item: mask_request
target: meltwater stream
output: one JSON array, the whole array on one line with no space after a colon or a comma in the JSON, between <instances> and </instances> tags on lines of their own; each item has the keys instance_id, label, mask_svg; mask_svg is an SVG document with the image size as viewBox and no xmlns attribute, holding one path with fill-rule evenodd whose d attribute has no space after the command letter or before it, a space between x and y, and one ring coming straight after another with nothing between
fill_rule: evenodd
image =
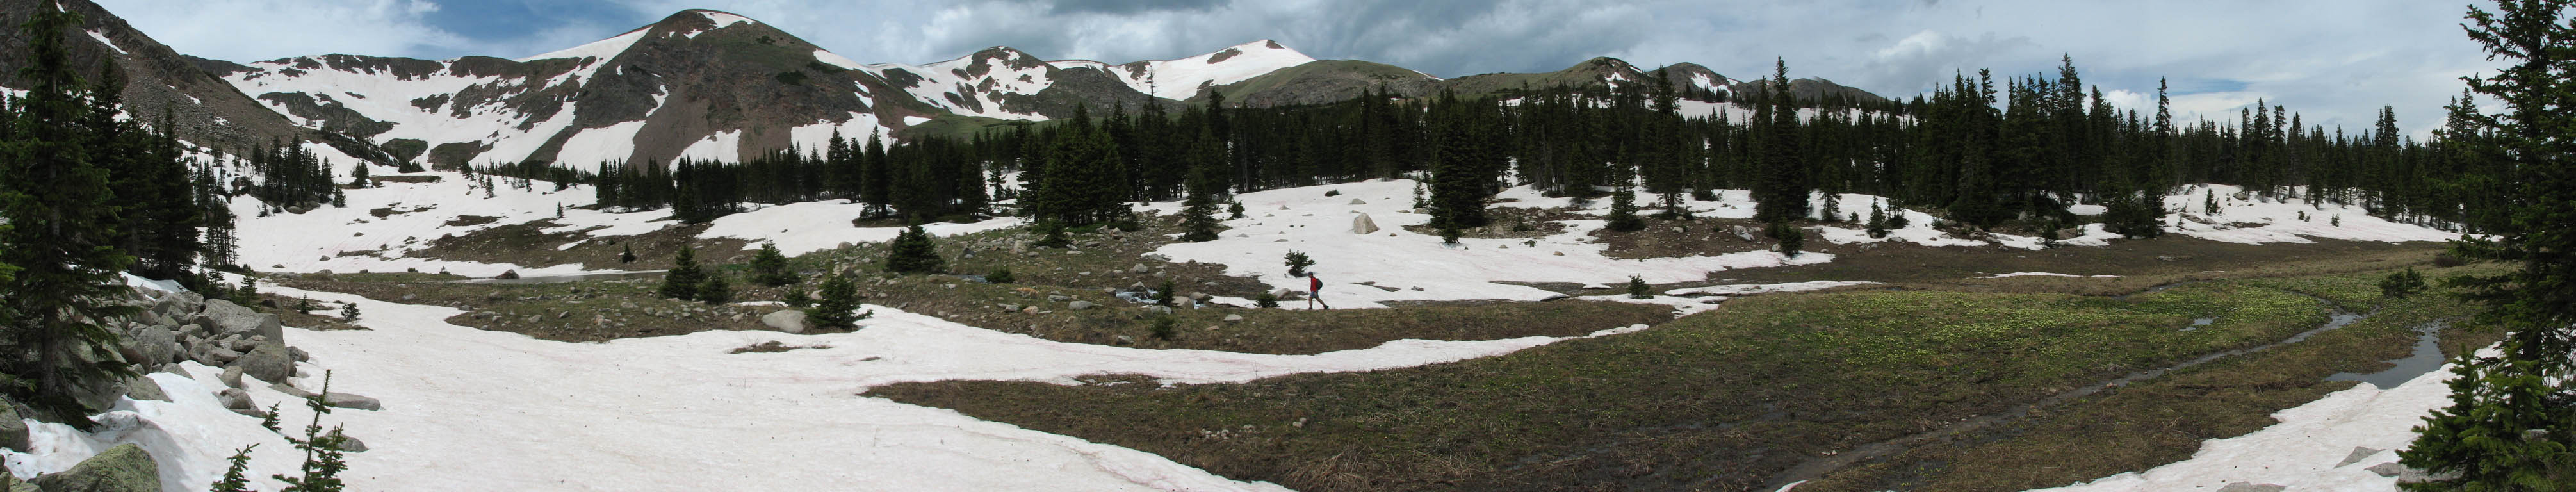
<instances>
[{"instance_id":1,"label":"meltwater stream","mask_svg":"<svg viewBox=\"0 0 2576 492\"><path fill-rule=\"evenodd\" d=\"M2440 332L2448 325L2444 323L2430 323L2414 328L2419 334L2419 339L2411 356L2385 361L2396 365L2389 369L2371 373L2339 373L2326 377L2325 381L2359 381L2383 390L2392 388L2423 375L2439 369L2447 360L2442 354L2438 344Z\"/></svg>"}]
</instances>

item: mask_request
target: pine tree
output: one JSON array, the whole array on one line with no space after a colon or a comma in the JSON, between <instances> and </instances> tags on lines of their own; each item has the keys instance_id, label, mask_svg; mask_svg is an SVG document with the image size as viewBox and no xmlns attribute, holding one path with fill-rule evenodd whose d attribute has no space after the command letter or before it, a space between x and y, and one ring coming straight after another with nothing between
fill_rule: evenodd
<instances>
[{"instance_id":1,"label":"pine tree","mask_svg":"<svg viewBox=\"0 0 2576 492\"><path fill-rule=\"evenodd\" d=\"M1307 276L1306 268L1313 266L1316 263L1308 257L1310 256L1300 252L1290 251L1284 255L1285 265L1289 268L1288 273L1291 277L1303 277Z\"/></svg>"},{"instance_id":2,"label":"pine tree","mask_svg":"<svg viewBox=\"0 0 2576 492\"><path fill-rule=\"evenodd\" d=\"M719 305L731 302L732 296L730 285L721 274L716 275L709 275L706 279L697 289L696 295L698 300L711 305Z\"/></svg>"},{"instance_id":3,"label":"pine tree","mask_svg":"<svg viewBox=\"0 0 2576 492\"><path fill-rule=\"evenodd\" d=\"M227 459L229 464L226 472L213 483L209 487L210 492L253 492L246 474L251 450L255 448L258 444L252 444L239 449L236 453Z\"/></svg>"},{"instance_id":4,"label":"pine tree","mask_svg":"<svg viewBox=\"0 0 2576 492\"><path fill-rule=\"evenodd\" d=\"M1885 238L1889 234L1886 218L1883 211L1879 205L1873 202L1866 224L1868 235L1873 238Z\"/></svg>"},{"instance_id":5,"label":"pine tree","mask_svg":"<svg viewBox=\"0 0 2576 492\"><path fill-rule=\"evenodd\" d=\"M352 176L351 187L366 188L371 186L369 179L369 173L368 166L366 162L361 161L353 165L351 170Z\"/></svg>"},{"instance_id":6,"label":"pine tree","mask_svg":"<svg viewBox=\"0 0 2576 492\"><path fill-rule=\"evenodd\" d=\"M687 301L696 299L699 286L705 282L707 276L697 265L693 248L684 244L675 256L673 267L666 272L663 283L657 291L659 296Z\"/></svg>"},{"instance_id":7,"label":"pine tree","mask_svg":"<svg viewBox=\"0 0 2576 492\"><path fill-rule=\"evenodd\" d=\"M1766 234L1779 242L1780 252L1790 258L1796 258L1801 252L1803 247L1804 231L1785 222L1772 222L1766 230Z\"/></svg>"},{"instance_id":8,"label":"pine tree","mask_svg":"<svg viewBox=\"0 0 2576 492\"><path fill-rule=\"evenodd\" d=\"M885 266L886 271L897 273L935 273L944 269L944 261L939 255L932 239L919 225L913 225L902 232L894 240L889 243Z\"/></svg>"},{"instance_id":9,"label":"pine tree","mask_svg":"<svg viewBox=\"0 0 2576 492\"><path fill-rule=\"evenodd\" d=\"M866 314L853 315L859 304L855 286L848 278L838 275L832 275L822 283L820 297L814 302L813 309L807 314L817 327L838 328L855 328L854 321L867 318Z\"/></svg>"},{"instance_id":10,"label":"pine tree","mask_svg":"<svg viewBox=\"0 0 2576 492\"><path fill-rule=\"evenodd\" d=\"M1613 231L1626 232L1640 231L1646 227L1643 221L1638 215L1633 192L1625 187L1613 193L1612 204L1608 218L1606 228Z\"/></svg>"},{"instance_id":11,"label":"pine tree","mask_svg":"<svg viewBox=\"0 0 2576 492\"><path fill-rule=\"evenodd\" d=\"M631 244L623 246L623 250L618 258L621 263L631 263L638 259L632 250Z\"/></svg>"},{"instance_id":12,"label":"pine tree","mask_svg":"<svg viewBox=\"0 0 2576 492\"><path fill-rule=\"evenodd\" d=\"M1767 222L1781 222L1805 219L1808 212L1809 192L1806 167L1799 152L1794 133L1799 123L1793 103L1783 59L1776 61L1775 75L1761 93L1765 102L1757 109L1761 135L1761 166L1753 191L1753 198L1757 201L1756 220Z\"/></svg>"},{"instance_id":13,"label":"pine tree","mask_svg":"<svg viewBox=\"0 0 2576 492\"><path fill-rule=\"evenodd\" d=\"M799 282L798 274L791 268L788 258L772 243L764 243L761 249L750 262L753 273L753 281L764 285L775 286L783 286Z\"/></svg>"},{"instance_id":14,"label":"pine tree","mask_svg":"<svg viewBox=\"0 0 2576 492\"><path fill-rule=\"evenodd\" d=\"M341 311L343 321L354 321L358 319L360 310L355 302L345 304Z\"/></svg>"},{"instance_id":15,"label":"pine tree","mask_svg":"<svg viewBox=\"0 0 2576 492\"><path fill-rule=\"evenodd\" d=\"M1652 297L1650 286L1642 280L1641 276L1632 275L1626 285L1627 294L1632 298L1637 299L1647 299Z\"/></svg>"},{"instance_id":16,"label":"pine tree","mask_svg":"<svg viewBox=\"0 0 2576 492\"><path fill-rule=\"evenodd\" d=\"M4 390L15 399L82 429L96 426L73 396L77 390L136 375L130 364L113 363L120 338L100 321L126 317L138 309L114 302L128 291L118 276L134 259L120 251L108 171L91 162L79 124L83 110L78 94L81 85L70 64L62 40L80 20L46 0L26 24L27 57L19 78L27 92L19 101L13 124L0 147L0 216L8 217L11 226L0 239L0 263L19 269L0 288L0 314L9 324L0 359L14 383Z\"/></svg>"},{"instance_id":17,"label":"pine tree","mask_svg":"<svg viewBox=\"0 0 2576 492\"><path fill-rule=\"evenodd\" d=\"M2505 103L2505 114L2475 116L2476 125L2492 131L2471 143L2478 157L2503 161L2512 199L2491 214L2502 217L2489 238L2465 236L2453 244L2453 255L2473 261L2520 263L2504 273L2458 277L2445 282L2466 291L2459 297L2487 305L2472 321L2506 331L2500 357L2461 357L2452 383L2453 403L2428 417L2412 447L2399 453L2403 464L2437 474L2458 473L2457 479L2401 485L2411 490L2569 490L2576 479L2576 416L2566 409L2576 398L2576 363L2567 355L2576 351L2576 238L2565 225L2576 222L2576 131L2576 115L2565 110L2576 103L2576 32L2563 17L2574 2L2563 0L2501 1L2496 12L2470 7L2468 34L2496 59L2514 63L2493 76L2466 78L2469 87Z\"/></svg>"}]
</instances>

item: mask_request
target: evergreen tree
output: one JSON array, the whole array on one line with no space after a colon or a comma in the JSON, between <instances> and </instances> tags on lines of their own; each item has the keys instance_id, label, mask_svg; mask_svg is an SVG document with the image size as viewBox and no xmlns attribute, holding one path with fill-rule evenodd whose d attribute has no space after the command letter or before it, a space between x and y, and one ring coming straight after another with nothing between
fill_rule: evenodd
<instances>
[{"instance_id":1,"label":"evergreen tree","mask_svg":"<svg viewBox=\"0 0 2576 492\"><path fill-rule=\"evenodd\" d=\"M944 260L940 257L930 236L918 225L914 225L901 232L888 246L888 254L886 258L885 269L890 272L910 274L915 273L937 273L944 268Z\"/></svg>"},{"instance_id":2,"label":"evergreen tree","mask_svg":"<svg viewBox=\"0 0 2576 492\"><path fill-rule=\"evenodd\" d=\"M852 314L859 306L855 285L847 278L839 275L832 275L822 283L819 296L809 314L809 320L819 327L834 328L855 328L854 321L867 318L866 314Z\"/></svg>"},{"instance_id":3,"label":"evergreen tree","mask_svg":"<svg viewBox=\"0 0 2576 492\"><path fill-rule=\"evenodd\" d=\"M1613 231L1626 232L1632 232L1644 229L1645 225L1642 218L1638 216L1633 191L1621 186L1621 190L1613 192L1612 203L1606 228Z\"/></svg>"},{"instance_id":4,"label":"evergreen tree","mask_svg":"<svg viewBox=\"0 0 2576 492\"><path fill-rule=\"evenodd\" d=\"M1801 252L1803 247L1804 233L1802 229L1785 222L1773 222L1766 228L1766 234L1779 242L1780 252L1790 258L1796 258Z\"/></svg>"},{"instance_id":5,"label":"evergreen tree","mask_svg":"<svg viewBox=\"0 0 2576 492\"><path fill-rule=\"evenodd\" d=\"M2576 79L2576 30L2565 17L2573 2L2565 0L2501 1L2496 12L2470 7L2468 34L2496 59L2513 62L2494 76L2466 78L2470 88L2504 103L2503 115L2474 115L2475 124L2491 131L2471 144L2478 157L2503 161L2512 200L2490 213L2507 219L2497 222L2492 239L2466 236L2454 243L2453 255L2474 261L2520 262L2508 272L2458 277L2447 282L2467 291L2460 297L2488 305L2473 321L2506 331L2500 358L2461 355L2452 385L2453 403L2428 417L2412 447L2399 453L2403 464L2438 474L2457 473L2456 479L2401 485L2411 490L2569 490L2576 480L2576 415L2566 409L2576 398L2576 365L2568 355L2576 350L2576 237L2565 226L2576 221L2576 130Z\"/></svg>"},{"instance_id":6,"label":"evergreen tree","mask_svg":"<svg viewBox=\"0 0 2576 492\"><path fill-rule=\"evenodd\" d=\"M621 263L631 263L637 259L636 255L632 252L631 244L623 246L623 250L618 258Z\"/></svg>"},{"instance_id":7,"label":"evergreen tree","mask_svg":"<svg viewBox=\"0 0 2576 492\"><path fill-rule=\"evenodd\" d=\"M92 162L79 122L83 111L78 95L81 85L70 64L62 39L80 22L77 15L60 10L54 1L44 0L26 24L27 60L19 75L27 94L19 101L0 151L0 216L9 217L10 226L0 238L0 263L19 269L0 286L0 319L10 322L0 358L12 383L4 389L14 399L82 429L94 427L82 405L72 397L78 391L137 374L129 364L115 362L119 337L102 322L131 315L138 309L115 302L128 291L117 274L134 260L116 247L120 234L107 170Z\"/></svg>"},{"instance_id":8,"label":"evergreen tree","mask_svg":"<svg viewBox=\"0 0 2576 492\"><path fill-rule=\"evenodd\" d=\"M775 286L784 286L799 282L798 274L792 268L787 257L772 243L764 243L761 249L750 262L753 273L753 281L764 285Z\"/></svg>"},{"instance_id":9,"label":"evergreen tree","mask_svg":"<svg viewBox=\"0 0 2576 492\"><path fill-rule=\"evenodd\" d=\"M1886 218L1883 211L1879 205L1873 202L1866 224L1868 235L1873 238L1886 238L1889 233Z\"/></svg>"},{"instance_id":10,"label":"evergreen tree","mask_svg":"<svg viewBox=\"0 0 2576 492\"><path fill-rule=\"evenodd\" d=\"M719 305L731 302L732 296L730 285L721 274L708 276L704 282L698 287L696 294L698 300L711 305Z\"/></svg>"},{"instance_id":11,"label":"evergreen tree","mask_svg":"<svg viewBox=\"0 0 2576 492\"><path fill-rule=\"evenodd\" d=\"M1316 264L1305 253L1290 251L1284 255L1285 265L1289 268L1288 273L1291 277L1304 277L1308 275L1306 269Z\"/></svg>"},{"instance_id":12,"label":"evergreen tree","mask_svg":"<svg viewBox=\"0 0 2576 492\"><path fill-rule=\"evenodd\" d=\"M366 188L371 186L369 179L369 172L367 163L363 161L353 164L351 172L353 177L350 186L360 188Z\"/></svg>"},{"instance_id":13,"label":"evergreen tree","mask_svg":"<svg viewBox=\"0 0 2576 492\"><path fill-rule=\"evenodd\" d=\"M706 281L707 276L697 265L693 248L684 244L675 256L673 267L666 272L663 283L657 291L659 296L683 300L693 300L697 298L697 290Z\"/></svg>"},{"instance_id":14,"label":"evergreen tree","mask_svg":"<svg viewBox=\"0 0 2576 492\"><path fill-rule=\"evenodd\" d=\"M1757 201L1756 220L1767 222L1780 222L1805 219L1808 213L1809 189L1807 183L1807 168L1802 163L1793 133L1799 124L1786 76L1785 59L1776 61L1775 74L1760 93L1765 102L1757 110L1761 134L1761 168L1753 189L1753 198Z\"/></svg>"}]
</instances>

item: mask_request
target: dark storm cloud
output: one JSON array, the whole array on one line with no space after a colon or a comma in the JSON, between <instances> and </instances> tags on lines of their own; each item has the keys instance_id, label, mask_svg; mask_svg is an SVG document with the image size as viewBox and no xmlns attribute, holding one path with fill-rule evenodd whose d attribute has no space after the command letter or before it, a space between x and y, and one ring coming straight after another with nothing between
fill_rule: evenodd
<instances>
[{"instance_id":1,"label":"dark storm cloud","mask_svg":"<svg viewBox=\"0 0 2576 492\"><path fill-rule=\"evenodd\" d=\"M1140 12L1168 10L1184 11L1189 10L1206 10L1225 3L1221 0L1020 0L1029 3L1049 4L1049 11L1058 14L1132 14Z\"/></svg>"}]
</instances>

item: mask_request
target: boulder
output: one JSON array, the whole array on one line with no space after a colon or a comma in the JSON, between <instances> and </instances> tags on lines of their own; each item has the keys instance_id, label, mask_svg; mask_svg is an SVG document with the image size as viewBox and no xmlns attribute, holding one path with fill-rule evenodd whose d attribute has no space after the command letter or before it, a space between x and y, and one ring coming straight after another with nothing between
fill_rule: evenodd
<instances>
[{"instance_id":1,"label":"boulder","mask_svg":"<svg viewBox=\"0 0 2576 492\"><path fill-rule=\"evenodd\" d=\"M137 400L152 400L168 402L174 401L166 395L158 384L149 378L137 376L139 377L129 378L122 383L125 388L125 397Z\"/></svg>"},{"instance_id":2,"label":"boulder","mask_svg":"<svg viewBox=\"0 0 2576 492\"><path fill-rule=\"evenodd\" d=\"M1141 274L1150 272L1151 270L1149 266L1142 263L1136 263L1128 271L1129 273L1136 274Z\"/></svg>"},{"instance_id":3,"label":"boulder","mask_svg":"<svg viewBox=\"0 0 2576 492\"><path fill-rule=\"evenodd\" d=\"M515 271L515 269L507 270L494 278L498 279L505 280L517 279L521 278L520 274Z\"/></svg>"},{"instance_id":4,"label":"boulder","mask_svg":"<svg viewBox=\"0 0 2576 492\"><path fill-rule=\"evenodd\" d=\"M801 333L806 329L805 320L807 315L804 311L791 309L773 312L762 316L761 321L766 326L787 333Z\"/></svg>"},{"instance_id":5,"label":"boulder","mask_svg":"<svg viewBox=\"0 0 2576 492\"><path fill-rule=\"evenodd\" d=\"M1086 310L1095 307L1097 304L1087 301L1072 301L1067 304L1067 309L1074 310Z\"/></svg>"},{"instance_id":6,"label":"boulder","mask_svg":"<svg viewBox=\"0 0 2576 492\"><path fill-rule=\"evenodd\" d=\"M127 391L122 380L102 380L76 385L70 389L71 397L90 414L109 411ZM94 354L88 350L72 350L71 364L92 365L121 359L121 355L112 353L104 354L111 359L107 360L94 359Z\"/></svg>"},{"instance_id":7,"label":"boulder","mask_svg":"<svg viewBox=\"0 0 2576 492\"><path fill-rule=\"evenodd\" d=\"M140 356L132 361L139 363L155 365L178 360L179 347L177 331L170 327L155 325L135 330L125 342L135 347Z\"/></svg>"},{"instance_id":8,"label":"boulder","mask_svg":"<svg viewBox=\"0 0 2576 492\"><path fill-rule=\"evenodd\" d=\"M1368 203L1361 199L1355 198L1348 202L1348 205L1365 205Z\"/></svg>"},{"instance_id":9,"label":"boulder","mask_svg":"<svg viewBox=\"0 0 2576 492\"><path fill-rule=\"evenodd\" d=\"M259 346L235 360L235 364L241 367L246 375L268 382L282 382L294 374L295 370L291 355L280 345L269 344Z\"/></svg>"},{"instance_id":10,"label":"boulder","mask_svg":"<svg viewBox=\"0 0 2576 492\"><path fill-rule=\"evenodd\" d=\"M347 393L332 392L323 395L325 405L338 408L373 411L382 409L381 401L373 398Z\"/></svg>"},{"instance_id":11,"label":"boulder","mask_svg":"<svg viewBox=\"0 0 2576 492\"><path fill-rule=\"evenodd\" d=\"M6 404L0 401L0 448L22 451L28 450L30 436L29 429L24 421L24 417L18 413L14 405Z\"/></svg>"},{"instance_id":12,"label":"boulder","mask_svg":"<svg viewBox=\"0 0 2576 492\"><path fill-rule=\"evenodd\" d=\"M2286 486L2275 484L2259 484L2244 482L2228 483L2217 492L2279 492L2286 489Z\"/></svg>"},{"instance_id":13,"label":"boulder","mask_svg":"<svg viewBox=\"0 0 2576 492\"><path fill-rule=\"evenodd\" d=\"M219 381L231 388L245 388L243 380L244 370L239 366L229 366L224 369L219 376Z\"/></svg>"},{"instance_id":14,"label":"boulder","mask_svg":"<svg viewBox=\"0 0 2576 492\"><path fill-rule=\"evenodd\" d=\"M1223 321L1230 322L1238 322L1244 320L1244 317L1239 314L1229 314L1223 318Z\"/></svg>"},{"instance_id":15,"label":"boulder","mask_svg":"<svg viewBox=\"0 0 2576 492\"><path fill-rule=\"evenodd\" d=\"M259 408L250 396L248 392L238 388L227 388L216 391L215 395L218 401L224 408L238 412L247 412L251 415L258 415Z\"/></svg>"},{"instance_id":16,"label":"boulder","mask_svg":"<svg viewBox=\"0 0 2576 492\"><path fill-rule=\"evenodd\" d=\"M2340 462L2335 466L2339 468L2359 462L2364 459L2383 451L2383 450L2359 446L2355 446L2345 459Z\"/></svg>"},{"instance_id":17,"label":"boulder","mask_svg":"<svg viewBox=\"0 0 2576 492\"><path fill-rule=\"evenodd\" d=\"M1354 216L1352 224L1352 233L1357 234L1372 234L1380 229L1368 214L1362 213Z\"/></svg>"},{"instance_id":18,"label":"boulder","mask_svg":"<svg viewBox=\"0 0 2576 492\"><path fill-rule=\"evenodd\" d=\"M161 490L157 465L149 454L135 444L127 443L118 445L81 462L70 469L59 473L44 475L29 481L42 490L60 492L157 492Z\"/></svg>"},{"instance_id":19,"label":"boulder","mask_svg":"<svg viewBox=\"0 0 2576 492\"><path fill-rule=\"evenodd\" d=\"M265 314L221 300L209 300L204 311L190 321L222 334L238 334L266 336L271 340L283 340L282 330L278 316L273 314Z\"/></svg>"}]
</instances>

